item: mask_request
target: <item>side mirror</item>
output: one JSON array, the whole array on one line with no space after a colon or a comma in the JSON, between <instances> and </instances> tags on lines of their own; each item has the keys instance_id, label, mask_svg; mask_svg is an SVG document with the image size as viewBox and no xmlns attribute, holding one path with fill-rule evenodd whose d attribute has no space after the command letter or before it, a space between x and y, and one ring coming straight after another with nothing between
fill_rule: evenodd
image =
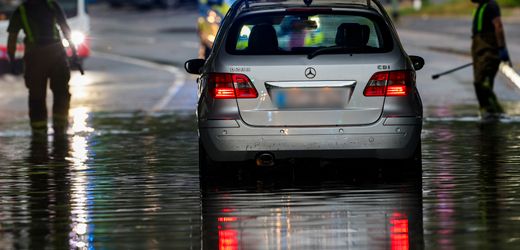
<instances>
[{"instance_id":1,"label":"side mirror","mask_svg":"<svg viewBox=\"0 0 520 250\"><path fill-rule=\"evenodd\" d=\"M191 74L200 74L203 67L205 63L205 60L203 59L193 59L186 61L184 65L186 71Z\"/></svg>"},{"instance_id":2,"label":"side mirror","mask_svg":"<svg viewBox=\"0 0 520 250\"><path fill-rule=\"evenodd\" d=\"M411 55L409 57L412 62L414 69L417 71L423 68L425 63L425 61L422 57L418 56Z\"/></svg>"}]
</instances>

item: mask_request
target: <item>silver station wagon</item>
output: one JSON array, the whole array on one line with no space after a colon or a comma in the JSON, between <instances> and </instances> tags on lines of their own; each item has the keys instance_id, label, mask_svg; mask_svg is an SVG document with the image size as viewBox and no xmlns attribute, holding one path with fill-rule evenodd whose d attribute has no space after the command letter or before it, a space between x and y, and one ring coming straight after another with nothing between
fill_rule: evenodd
<instances>
[{"instance_id":1,"label":"silver station wagon","mask_svg":"<svg viewBox=\"0 0 520 250\"><path fill-rule=\"evenodd\" d=\"M200 140L200 161L201 171L222 162L254 160L261 166L273 165L276 160L295 158L358 158L397 159L404 163L417 162L421 155L422 103L416 87L415 71L423 67L425 61L420 57L407 55L400 42L396 30L382 5L376 0L361 1L357 0L278 0L274 1L248 0L239 0L231 7L222 24L208 60L194 59L186 62L185 67L189 73L199 74L199 98L197 111Z\"/></svg>"}]
</instances>

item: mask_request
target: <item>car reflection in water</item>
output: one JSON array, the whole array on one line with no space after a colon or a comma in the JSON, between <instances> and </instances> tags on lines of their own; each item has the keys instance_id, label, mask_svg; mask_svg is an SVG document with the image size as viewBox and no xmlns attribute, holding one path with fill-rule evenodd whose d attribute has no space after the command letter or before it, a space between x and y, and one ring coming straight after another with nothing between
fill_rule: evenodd
<instances>
[{"instance_id":1,"label":"car reflection in water","mask_svg":"<svg viewBox=\"0 0 520 250\"><path fill-rule=\"evenodd\" d=\"M276 173L283 170L266 170L261 177L256 176L251 178L222 176L214 179L201 181L203 226L202 227L203 249L231 250L236 249L414 249L424 249L422 214L422 184L420 176L393 169L394 173L382 173L379 169L363 167L365 162L352 174L353 167L349 166L348 171L338 170L338 166L321 168L316 172L306 174ZM297 169L298 163L294 167L298 172L308 171Z\"/></svg>"}]
</instances>

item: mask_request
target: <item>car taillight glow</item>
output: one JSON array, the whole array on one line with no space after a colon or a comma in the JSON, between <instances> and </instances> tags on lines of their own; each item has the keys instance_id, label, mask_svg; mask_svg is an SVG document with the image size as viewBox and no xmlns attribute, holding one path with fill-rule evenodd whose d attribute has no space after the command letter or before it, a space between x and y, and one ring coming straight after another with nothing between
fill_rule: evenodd
<instances>
[{"instance_id":1,"label":"car taillight glow","mask_svg":"<svg viewBox=\"0 0 520 250\"><path fill-rule=\"evenodd\" d=\"M391 250L410 250L409 223L408 219L405 214L399 213L393 213L390 219L390 223L391 225L390 230Z\"/></svg>"},{"instance_id":2,"label":"car taillight glow","mask_svg":"<svg viewBox=\"0 0 520 250\"><path fill-rule=\"evenodd\" d=\"M405 86L388 86L386 90L386 95L389 96L403 96L407 95L407 87Z\"/></svg>"},{"instance_id":3,"label":"car taillight glow","mask_svg":"<svg viewBox=\"0 0 520 250\"><path fill-rule=\"evenodd\" d=\"M258 94L252 83L249 78L245 75L241 74L219 73L210 73L208 76L208 82L211 92L212 97L216 99L222 99L245 98L257 98Z\"/></svg>"},{"instance_id":4,"label":"car taillight glow","mask_svg":"<svg viewBox=\"0 0 520 250\"><path fill-rule=\"evenodd\" d=\"M218 231L219 243L219 250L235 250L239 249L238 247L239 243L238 238L238 232L235 230L230 229L226 229L224 230L220 230Z\"/></svg>"},{"instance_id":5,"label":"car taillight glow","mask_svg":"<svg viewBox=\"0 0 520 250\"><path fill-rule=\"evenodd\" d=\"M236 217L219 217L218 220L220 222L234 222L238 221L238 218Z\"/></svg>"},{"instance_id":6,"label":"car taillight glow","mask_svg":"<svg viewBox=\"0 0 520 250\"><path fill-rule=\"evenodd\" d=\"M415 73L412 71L389 71L385 72L378 72L373 75L369 81L364 91L364 96L405 96L409 94L410 88L415 82Z\"/></svg>"}]
</instances>

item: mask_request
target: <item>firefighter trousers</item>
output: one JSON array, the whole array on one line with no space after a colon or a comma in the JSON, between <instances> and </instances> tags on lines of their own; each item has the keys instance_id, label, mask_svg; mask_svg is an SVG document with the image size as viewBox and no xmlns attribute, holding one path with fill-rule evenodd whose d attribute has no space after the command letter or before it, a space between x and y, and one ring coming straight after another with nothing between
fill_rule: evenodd
<instances>
[{"instance_id":1,"label":"firefighter trousers","mask_svg":"<svg viewBox=\"0 0 520 250\"><path fill-rule=\"evenodd\" d=\"M70 70L66 53L62 45L58 43L48 45L32 47L24 56L24 72L25 84L29 91L29 115L32 129L42 130L47 128L47 108L46 104L47 84L49 83L53 96L53 126L55 130L62 130L67 128L68 124L68 115L70 103L69 83L70 77Z\"/></svg>"},{"instance_id":2,"label":"firefighter trousers","mask_svg":"<svg viewBox=\"0 0 520 250\"><path fill-rule=\"evenodd\" d=\"M472 53L474 69L474 85L481 112L494 113L503 113L504 111L497 98L493 90L494 84L494 79L498 71L500 62L498 55L498 47L496 44L496 38L494 33L488 34L478 34L473 37L472 48Z\"/></svg>"}]
</instances>

